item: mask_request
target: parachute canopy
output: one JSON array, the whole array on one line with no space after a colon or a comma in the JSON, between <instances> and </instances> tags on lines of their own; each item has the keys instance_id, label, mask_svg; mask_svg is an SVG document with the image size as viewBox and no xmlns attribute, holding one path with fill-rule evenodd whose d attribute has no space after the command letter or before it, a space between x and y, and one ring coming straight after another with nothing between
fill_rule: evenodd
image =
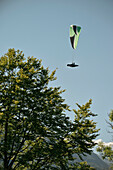
<instances>
[{"instance_id":1,"label":"parachute canopy","mask_svg":"<svg viewBox=\"0 0 113 170\"><path fill-rule=\"evenodd\" d=\"M70 27L70 38L71 44L73 49L76 49L79 37L81 31L81 27L80 26L72 25Z\"/></svg>"}]
</instances>

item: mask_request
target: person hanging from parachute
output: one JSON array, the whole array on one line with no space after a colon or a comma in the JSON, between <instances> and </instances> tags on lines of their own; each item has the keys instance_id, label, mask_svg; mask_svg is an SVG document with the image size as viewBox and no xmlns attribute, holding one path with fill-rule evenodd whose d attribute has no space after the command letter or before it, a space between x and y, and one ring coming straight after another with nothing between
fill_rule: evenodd
<instances>
[{"instance_id":1,"label":"person hanging from parachute","mask_svg":"<svg viewBox=\"0 0 113 170\"><path fill-rule=\"evenodd\" d=\"M72 25L70 27L70 37L71 45L73 49L76 49L79 37L81 31L81 27L80 26ZM72 64L67 64L67 66L72 67L77 67L80 65L75 64L75 62L70 63Z\"/></svg>"}]
</instances>

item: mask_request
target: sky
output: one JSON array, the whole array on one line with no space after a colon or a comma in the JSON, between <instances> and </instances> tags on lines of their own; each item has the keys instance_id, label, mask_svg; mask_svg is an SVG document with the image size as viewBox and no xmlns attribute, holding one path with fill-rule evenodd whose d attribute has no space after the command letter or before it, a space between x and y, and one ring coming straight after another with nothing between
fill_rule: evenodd
<instances>
[{"instance_id":1,"label":"sky","mask_svg":"<svg viewBox=\"0 0 113 170\"><path fill-rule=\"evenodd\" d=\"M25 57L32 56L42 60L42 65L49 68L51 72L57 68L56 74L57 80L51 83L51 86L61 86L61 90L66 89L62 96L70 107L70 109L78 109L75 103L79 103L80 105L84 104L90 100L88 99L92 99L91 111L99 115L93 120L97 122L97 128L100 128L100 136L96 139L101 139L105 142L111 142L112 140L111 134L108 133L109 128L106 122L108 119L108 115L111 109L113 109L113 39L113 0L51 0L9 0L0 0L0 56L4 55L8 50L9 48L13 48L18 49L24 51ZM70 43L69 34L69 27L73 24L81 26L81 32L76 50L73 50ZM80 65L76 68L68 68L66 63L71 63L73 58L76 63ZM67 114L72 121L74 118L74 113L72 112Z\"/></svg>"}]
</instances>

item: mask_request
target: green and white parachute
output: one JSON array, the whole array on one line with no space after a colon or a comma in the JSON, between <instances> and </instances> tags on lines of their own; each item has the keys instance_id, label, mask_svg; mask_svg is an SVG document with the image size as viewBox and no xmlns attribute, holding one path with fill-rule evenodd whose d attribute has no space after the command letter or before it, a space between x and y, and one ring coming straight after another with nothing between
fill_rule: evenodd
<instances>
[{"instance_id":1,"label":"green and white parachute","mask_svg":"<svg viewBox=\"0 0 113 170\"><path fill-rule=\"evenodd\" d=\"M71 44L73 49L76 49L79 37L81 31L81 27L80 26L72 25L70 27L70 38Z\"/></svg>"}]
</instances>

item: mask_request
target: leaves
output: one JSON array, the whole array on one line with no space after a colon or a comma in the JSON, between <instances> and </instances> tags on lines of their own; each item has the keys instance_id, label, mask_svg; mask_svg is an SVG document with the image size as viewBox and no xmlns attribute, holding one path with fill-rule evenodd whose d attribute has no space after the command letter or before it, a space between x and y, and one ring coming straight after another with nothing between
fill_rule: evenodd
<instances>
[{"instance_id":1,"label":"leaves","mask_svg":"<svg viewBox=\"0 0 113 170\"><path fill-rule=\"evenodd\" d=\"M74 160L73 154L75 153L79 155L82 159L81 155L85 153L90 153L92 148L95 144L91 141L97 136L96 124L88 118L95 116L90 110L91 100L83 106L77 105L80 108L77 110L73 110L75 113L75 121L71 122L65 113L67 110L70 111L68 105L64 103L64 99L61 96L64 91L59 88L61 87L50 87L49 83L57 78L55 76L56 69L51 74L48 68L44 68L41 64L41 60L39 60L33 57L29 57L25 60L23 52L18 50L13 49L9 49L7 53L0 58L0 94L1 98L0 105L0 154L1 152L0 158L4 165L3 165L5 169L32 169L54 169L52 168L61 169L72 169L77 165L70 165L69 160Z\"/></svg>"},{"instance_id":2,"label":"leaves","mask_svg":"<svg viewBox=\"0 0 113 170\"><path fill-rule=\"evenodd\" d=\"M109 119L112 123L113 121L113 111L112 109L109 115Z\"/></svg>"},{"instance_id":3,"label":"leaves","mask_svg":"<svg viewBox=\"0 0 113 170\"><path fill-rule=\"evenodd\" d=\"M101 153L102 158L105 159L107 158L109 161L113 161L113 150L111 146L105 146L103 142L99 142L97 149L97 151Z\"/></svg>"},{"instance_id":4,"label":"leaves","mask_svg":"<svg viewBox=\"0 0 113 170\"><path fill-rule=\"evenodd\" d=\"M108 161L113 162L113 147L109 142L109 144L107 147L104 142L100 142L98 143L97 152L99 152L100 153L103 159L107 159ZM111 129L113 129L113 110L111 110L108 116L109 116L109 118L110 122L106 121ZM112 163L110 168L113 169L113 163ZM110 133L112 133L111 131Z\"/></svg>"}]
</instances>

